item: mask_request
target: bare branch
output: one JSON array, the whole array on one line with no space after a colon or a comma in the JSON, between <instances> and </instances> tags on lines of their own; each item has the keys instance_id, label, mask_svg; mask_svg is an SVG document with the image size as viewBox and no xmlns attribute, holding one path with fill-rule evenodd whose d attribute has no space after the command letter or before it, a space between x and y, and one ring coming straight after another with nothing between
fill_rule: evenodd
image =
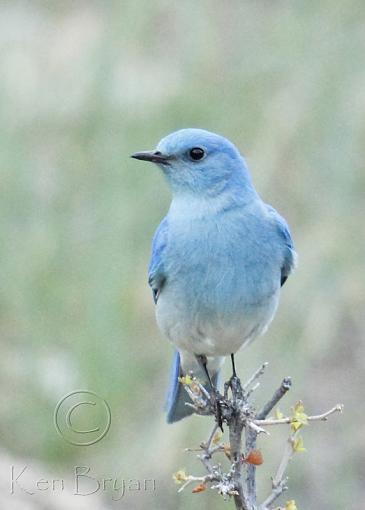
<instances>
[{"instance_id":1,"label":"bare branch","mask_svg":"<svg viewBox=\"0 0 365 510\"><path fill-rule=\"evenodd\" d=\"M247 421L246 425L251 428L257 433L255 434L263 433L269 435L271 434L265 429L257 425L256 420L254 421Z\"/></svg>"},{"instance_id":2,"label":"bare branch","mask_svg":"<svg viewBox=\"0 0 365 510\"><path fill-rule=\"evenodd\" d=\"M265 370L268 365L268 362L266 362L262 364L256 371L247 381L242 387L243 391L245 391L263 374Z\"/></svg>"},{"instance_id":3,"label":"bare branch","mask_svg":"<svg viewBox=\"0 0 365 510\"><path fill-rule=\"evenodd\" d=\"M262 419L266 418L271 411L284 396L291 387L292 383L290 376L283 379L283 380L279 388L275 392L269 402L263 407L261 411L256 414L256 419Z\"/></svg>"},{"instance_id":4,"label":"bare branch","mask_svg":"<svg viewBox=\"0 0 365 510\"><path fill-rule=\"evenodd\" d=\"M258 379L263 373L267 365L265 362L248 380L242 387L238 377L232 377L224 386L224 395L217 394L214 399L194 376L181 380L192 401L191 405L197 414L216 416L216 405L220 405L220 416L228 428L229 438L228 444L222 442L218 424L215 424L206 441L201 443L199 448L186 450L196 452L206 472L204 476L186 475L184 471L176 473L175 480L182 484L179 493L193 482L200 483L192 492L199 492L209 487L216 491L226 499L230 497L234 499L236 510L270 510L273 504L287 489L286 469L295 452L303 450L302 440L299 433L306 422L325 421L330 415L343 410L342 404L338 404L328 411L318 415L307 416L300 401L293 408L293 415L276 419L267 417L292 386L290 377L284 378L280 386L260 411L256 412L251 401L251 394L259 387ZM256 501L256 462L251 462L247 459L254 459L258 434L270 435L265 426L290 424L290 434L286 442L282 457L272 482L272 491L262 504L258 505ZM215 461L216 456L224 453L231 465L228 471L224 470L221 463ZM243 437L245 441L245 455L242 451Z\"/></svg>"},{"instance_id":5,"label":"bare branch","mask_svg":"<svg viewBox=\"0 0 365 510\"><path fill-rule=\"evenodd\" d=\"M186 480L183 484L178 490L178 492L182 492L187 486L193 482L199 482L205 484L209 482L215 481L216 479L214 476L209 474L209 475L199 477L191 475L187 476Z\"/></svg>"},{"instance_id":6,"label":"bare branch","mask_svg":"<svg viewBox=\"0 0 365 510\"><path fill-rule=\"evenodd\" d=\"M254 423L260 427L266 426L273 425L287 424L292 422L293 418L291 417L283 417L285 418L275 419L271 418L267 419L254 419ZM307 419L309 421L327 421L328 417L333 414L337 412L342 413L344 408L343 404L337 404L328 411L322 414L318 415L308 416Z\"/></svg>"},{"instance_id":7,"label":"bare branch","mask_svg":"<svg viewBox=\"0 0 365 510\"><path fill-rule=\"evenodd\" d=\"M294 450L293 445L296 438L298 437L300 429L296 430L287 440L284 450L283 455L276 473L272 481L272 485L274 490L282 483L288 464L294 454Z\"/></svg>"},{"instance_id":8,"label":"bare branch","mask_svg":"<svg viewBox=\"0 0 365 510\"><path fill-rule=\"evenodd\" d=\"M260 509L261 510L267 510L274 501L281 496L281 494L287 490L288 490L287 484L288 478L284 478L276 487L274 487L271 493L265 501L261 504Z\"/></svg>"},{"instance_id":9,"label":"bare branch","mask_svg":"<svg viewBox=\"0 0 365 510\"><path fill-rule=\"evenodd\" d=\"M286 377L282 382L279 388L275 392L270 400L264 406L260 412L256 414L256 418L266 418L266 417L280 400L287 392L291 386L291 381L290 377ZM256 506L256 482L255 478L256 474L256 467L253 465L247 465L246 482L246 488L249 495L251 505L254 509ZM256 448L256 442L258 433L264 430L261 426L258 430L254 430L252 421L248 422L249 427L246 431L246 454L251 450Z\"/></svg>"}]
</instances>

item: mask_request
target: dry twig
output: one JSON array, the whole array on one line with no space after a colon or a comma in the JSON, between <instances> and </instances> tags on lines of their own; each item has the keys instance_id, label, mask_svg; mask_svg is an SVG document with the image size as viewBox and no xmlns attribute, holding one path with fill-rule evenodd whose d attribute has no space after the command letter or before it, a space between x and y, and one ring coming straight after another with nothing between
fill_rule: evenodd
<instances>
[{"instance_id":1,"label":"dry twig","mask_svg":"<svg viewBox=\"0 0 365 510\"><path fill-rule=\"evenodd\" d=\"M343 406L338 404L328 411L319 415L307 416L301 401L295 405L291 416L281 416L274 418L266 418L291 387L291 379L286 377L268 402L257 413L250 398L253 392L259 385L258 379L262 376L268 364L264 363L242 386L238 378L232 377L225 385L224 394L218 397L223 422L228 425L229 444L223 444L221 434L216 423L207 440L201 444L199 448L186 450L198 452L197 456L206 470L206 474L202 476L188 475L181 471L174 475L177 482L182 483L179 493L193 482L200 483L192 492L200 492L209 487L215 490L225 498L232 497L237 510L269 510L274 507L270 506L287 490L287 478L286 473L289 462L295 453L304 450L302 440L299 434L305 424L317 421L325 421L336 412L342 412ZM256 466L262 462L261 458L256 449L257 438L259 434L269 435L266 427L286 424L290 426L290 432L283 451L283 455L276 472L272 479L272 491L260 505L256 503ZM195 377L189 377L182 381L191 399L195 412L204 415L216 415L214 401ZM216 462L216 455L223 453L229 461L229 468L224 470L221 462ZM245 448L243 453L243 436L245 436Z\"/></svg>"}]
</instances>

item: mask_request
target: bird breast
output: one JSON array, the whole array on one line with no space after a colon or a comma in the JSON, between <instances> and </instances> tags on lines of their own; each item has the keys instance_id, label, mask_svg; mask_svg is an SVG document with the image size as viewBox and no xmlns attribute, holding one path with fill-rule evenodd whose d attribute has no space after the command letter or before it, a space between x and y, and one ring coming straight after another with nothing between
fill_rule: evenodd
<instances>
[{"instance_id":1,"label":"bird breast","mask_svg":"<svg viewBox=\"0 0 365 510\"><path fill-rule=\"evenodd\" d=\"M247 210L243 212L237 207L219 214L195 215L189 212L184 216L180 214L169 218L169 225L165 259L166 282L160 295L156 311L158 324L165 334L176 344L180 342L194 342L195 350L197 342L202 342L205 349L216 353L218 335L228 336L226 344L236 350L246 341L260 333L265 329L272 318L277 306L280 283L280 266L275 247L271 241L269 224L265 225L265 219Z\"/></svg>"}]
</instances>

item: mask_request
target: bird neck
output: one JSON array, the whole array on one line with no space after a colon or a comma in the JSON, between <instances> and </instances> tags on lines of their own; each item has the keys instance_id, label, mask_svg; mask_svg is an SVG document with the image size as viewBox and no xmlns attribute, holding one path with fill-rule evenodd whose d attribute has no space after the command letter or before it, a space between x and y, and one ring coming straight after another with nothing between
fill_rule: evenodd
<instances>
[{"instance_id":1,"label":"bird neck","mask_svg":"<svg viewBox=\"0 0 365 510\"><path fill-rule=\"evenodd\" d=\"M256 200L260 200L253 187L244 190L240 187L226 187L221 192L212 195L189 192L186 191L174 192L169 212L172 217L181 219L186 218L204 218L229 211L235 209L242 209L252 204Z\"/></svg>"}]
</instances>

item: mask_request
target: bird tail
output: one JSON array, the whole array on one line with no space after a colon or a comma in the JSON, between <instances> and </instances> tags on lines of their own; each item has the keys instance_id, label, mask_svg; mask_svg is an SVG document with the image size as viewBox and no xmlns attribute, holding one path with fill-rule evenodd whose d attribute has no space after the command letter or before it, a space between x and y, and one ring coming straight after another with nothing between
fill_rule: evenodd
<instances>
[{"instance_id":1,"label":"bird tail","mask_svg":"<svg viewBox=\"0 0 365 510\"><path fill-rule=\"evenodd\" d=\"M178 380L183 374L181 367L180 356L178 351L175 351L174 354L170 376L169 387L166 401L167 423L171 424L195 413L194 412L193 408L185 404L187 403L193 404L188 394L185 390L182 384ZM212 375L212 383L217 387L219 373L217 372ZM212 392L208 381L203 379L203 381L199 378L201 382L206 388L208 392Z\"/></svg>"}]
</instances>

